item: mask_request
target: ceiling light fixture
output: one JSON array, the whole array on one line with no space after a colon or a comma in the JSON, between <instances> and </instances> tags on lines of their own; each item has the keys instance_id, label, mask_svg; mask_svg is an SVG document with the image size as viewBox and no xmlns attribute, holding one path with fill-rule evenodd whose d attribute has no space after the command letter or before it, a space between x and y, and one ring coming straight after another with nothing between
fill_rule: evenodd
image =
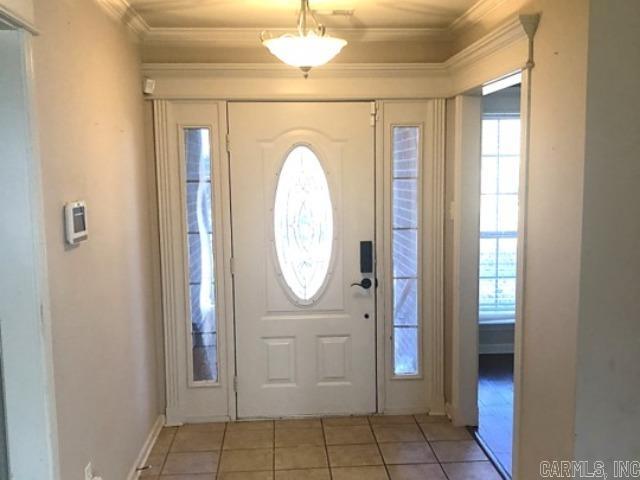
<instances>
[{"instance_id":1,"label":"ceiling light fixture","mask_svg":"<svg viewBox=\"0 0 640 480\"><path fill-rule=\"evenodd\" d=\"M260 37L263 45L274 55L284 63L301 69L306 79L311 68L326 64L336 56L347 43L344 39L333 37L326 35L326 27L318 22L313 12L309 7L309 0L301 0L301 7L298 18L297 35L287 34L274 38L267 31L263 32ZM309 29L309 18L315 26Z\"/></svg>"}]
</instances>

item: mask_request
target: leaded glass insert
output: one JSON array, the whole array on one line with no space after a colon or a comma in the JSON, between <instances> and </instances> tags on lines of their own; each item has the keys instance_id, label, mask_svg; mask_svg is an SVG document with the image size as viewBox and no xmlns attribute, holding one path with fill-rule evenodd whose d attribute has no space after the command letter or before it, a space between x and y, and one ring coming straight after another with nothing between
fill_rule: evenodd
<instances>
[{"instance_id":1,"label":"leaded glass insert","mask_svg":"<svg viewBox=\"0 0 640 480\"><path fill-rule=\"evenodd\" d=\"M186 170L186 219L188 258L188 269L190 304L190 315L193 368L193 382L218 381L217 360L217 325L216 310L212 202L210 129L206 128L185 128L184 133Z\"/></svg>"},{"instance_id":2,"label":"leaded glass insert","mask_svg":"<svg viewBox=\"0 0 640 480\"><path fill-rule=\"evenodd\" d=\"M312 303L324 285L328 274L332 255L334 226L332 204L326 175L316 154L307 145L298 145L291 150L284 161L277 184L274 208L274 241L281 274L284 282L296 298L299 303Z\"/></svg>"},{"instance_id":3,"label":"leaded glass insert","mask_svg":"<svg viewBox=\"0 0 640 480\"><path fill-rule=\"evenodd\" d=\"M419 374L419 338L420 326L419 315L418 246L419 192L420 128L415 126L393 126L391 199L392 205L392 255L393 301L394 374L400 376Z\"/></svg>"}]
</instances>

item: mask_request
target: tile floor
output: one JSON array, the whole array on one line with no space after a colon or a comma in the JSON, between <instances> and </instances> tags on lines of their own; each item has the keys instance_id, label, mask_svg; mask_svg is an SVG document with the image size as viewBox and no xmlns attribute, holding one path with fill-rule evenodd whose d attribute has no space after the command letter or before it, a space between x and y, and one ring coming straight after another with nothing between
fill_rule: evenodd
<instances>
[{"instance_id":1,"label":"tile floor","mask_svg":"<svg viewBox=\"0 0 640 480\"><path fill-rule=\"evenodd\" d=\"M513 354L480 354L479 365L478 404L479 410L479 421L478 434L484 443L507 473L511 476L512 464L513 402Z\"/></svg>"},{"instance_id":2,"label":"tile floor","mask_svg":"<svg viewBox=\"0 0 640 480\"><path fill-rule=\"evenodd\" d=\"M445 418L425 415L342 417L316 419L194 424L163 429L147 462L153 467L142 473L141 478L148 480L406 480L497 480L501 478L466 429L453 427Z\"/></svg>"}]
</instances>

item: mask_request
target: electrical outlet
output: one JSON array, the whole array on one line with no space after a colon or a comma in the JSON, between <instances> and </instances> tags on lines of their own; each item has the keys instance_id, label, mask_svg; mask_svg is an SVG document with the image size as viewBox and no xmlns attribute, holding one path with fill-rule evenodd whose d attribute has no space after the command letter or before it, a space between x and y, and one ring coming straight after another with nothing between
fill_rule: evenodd
<instances>
[{"instance_id":1,"label":"electrical outlet","mask_svg":"<svg viewBox=\"0 0 640 480\"><path fill-rule=\"evenodd\" d=\"M86 466L84 470L84 480L92 480L94 479L93 470L91 462L89 462Z\"/></svg>"}]
</instances>

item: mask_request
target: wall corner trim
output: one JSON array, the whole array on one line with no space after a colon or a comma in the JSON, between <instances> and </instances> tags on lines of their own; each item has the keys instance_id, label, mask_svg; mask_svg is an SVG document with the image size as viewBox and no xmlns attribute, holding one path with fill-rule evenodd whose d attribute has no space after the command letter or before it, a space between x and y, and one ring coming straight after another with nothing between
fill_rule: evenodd
<instances>
[{"instance_id":1,"label":"wall corner trim","mask_svg":"<svg viewBox=\"0 0 640 480\"><path fill-rule=\"evenodd\" d=\"M126 478L126 480L137 480L140 475L140 471L137 470L146 463L150 453L153 448L160 433L165 424L165 416L161 414L157 418L152 427L137 457Z\"/></svg>"}]
</instances>

